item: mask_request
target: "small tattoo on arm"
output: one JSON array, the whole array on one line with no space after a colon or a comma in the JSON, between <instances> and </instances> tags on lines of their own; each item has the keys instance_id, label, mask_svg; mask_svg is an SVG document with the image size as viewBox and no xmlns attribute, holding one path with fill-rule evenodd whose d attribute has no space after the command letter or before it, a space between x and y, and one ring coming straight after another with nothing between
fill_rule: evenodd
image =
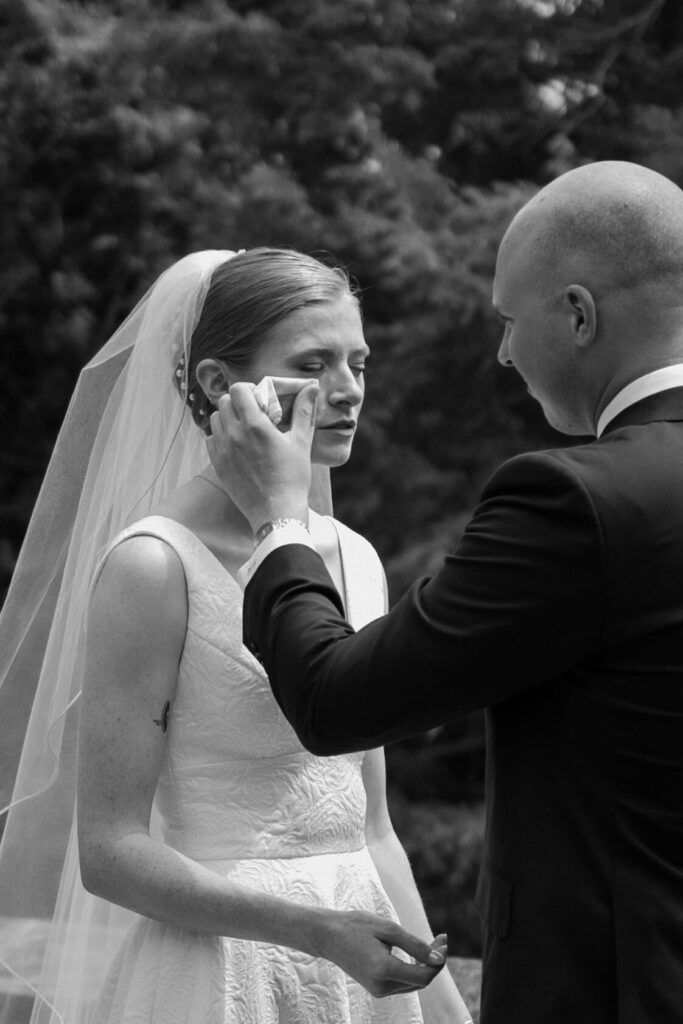
<instances>
[{"instance_id":1,"label":"small tattoo on arm","mask_svg":"<svg viewBox=\"0 0 683 1024\"><path fill-rule=\"evenodd\" d=\"M166 701L162 709L161 718L153 720L156 725L160 726L163 733L166 733L168 727L168 723L171 706L170 701Z\"/></svg>"}]
</instances>

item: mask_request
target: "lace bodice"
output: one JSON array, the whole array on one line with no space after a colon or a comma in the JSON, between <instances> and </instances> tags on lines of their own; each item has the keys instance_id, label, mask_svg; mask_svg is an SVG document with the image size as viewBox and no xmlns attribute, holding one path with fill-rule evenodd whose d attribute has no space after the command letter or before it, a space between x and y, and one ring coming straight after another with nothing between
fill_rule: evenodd
<instances>
[{"instance_id":1,"label":"lace bodice","mask_svg":"<svg viewBox=\"0 0 683 1024\"><path fill-rule=\"evenodd\" d=\"M152 516L134 525L116 540L136 534L152 534L171 545L183 563L188 589L188 620L186 640L179 668L178 684L169 719L167 750L155 798L164 842L196 860L298 856L359 849L364 843L365 792L361 776L362 753L322 759L305 751L273 698L264 669L242 643L242 592L237 582L197 537L185 527L165 517ZM364 574L375 572L374 605L368 605L368 589L362 599L350 595L349 610L358 625L382 612L381 570L372 547L366 545Z\"/></svg>"}]
</instances>

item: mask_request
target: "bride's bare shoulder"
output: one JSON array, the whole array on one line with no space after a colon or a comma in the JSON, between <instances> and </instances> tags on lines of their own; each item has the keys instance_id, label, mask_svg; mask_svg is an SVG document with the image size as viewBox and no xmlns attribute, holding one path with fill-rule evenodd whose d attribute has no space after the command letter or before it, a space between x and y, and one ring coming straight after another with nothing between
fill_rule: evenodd
<instances>
[{"instance_id":1,"label":"bride's bare shoulder","mask_svg":"<svg viewBox=\"0 0 683 1024\"><path fill-rule=\"evenodd\" d=\"M172 546L160 538L152 535L135 534L119 542L109 553L102 566L91 596L91 616L125 612L126 616L142 615L145 619L154 618L187 623L187 595L185 575L181 559Z\"/></svg>"}]
</instances>

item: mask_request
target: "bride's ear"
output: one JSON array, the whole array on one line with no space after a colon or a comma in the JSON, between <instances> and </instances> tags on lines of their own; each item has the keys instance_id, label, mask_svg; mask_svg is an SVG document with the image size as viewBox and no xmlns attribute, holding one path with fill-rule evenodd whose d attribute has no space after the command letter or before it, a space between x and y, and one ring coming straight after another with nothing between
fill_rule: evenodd
<instances>
[{"instance_id":1,"label":"bride's ear","mask_svg":"<svg viewBox=\"0 0 683 1024\"><path fill-rule=\"evenodd\" d=\"M197 381L202 390L211 403L216 406L221 395L227 392L232 382L225 365L216 359L209 358L199 361L195 372Z\"/></svg>"}]
</instances>

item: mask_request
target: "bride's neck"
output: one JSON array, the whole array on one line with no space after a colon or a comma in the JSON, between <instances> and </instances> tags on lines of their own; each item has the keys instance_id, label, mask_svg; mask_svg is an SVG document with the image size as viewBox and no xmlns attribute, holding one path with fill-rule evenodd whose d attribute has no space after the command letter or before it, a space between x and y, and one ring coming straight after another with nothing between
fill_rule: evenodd
<instances>
[{"instance_id":1,"label":"bride's neck","mask_svg":"<svg viewBox=\"0 0 683 1024\"><path fill-rule=\"evenodd\" d=\"M213 467L210 465L193 479L210 487L212 497L211 504L221 519L223 523L243 533L251 535L251 530L248 522L242 514L224 487Z\"/></svg>"},{"instance_id":2,"label":"bride's neck","mask_svg":"<svg viewBox=\"0 0 683 1024\"><path fill-rule=\"evenodd\" d=\"M179 522L197 534L203 540L232 537L234 542L241 538L246 543L251 541L252 533L249 524L226 491L212 467L209 466L167 497L149 513L166 516Z\"/></svg>"}]
</instances>

